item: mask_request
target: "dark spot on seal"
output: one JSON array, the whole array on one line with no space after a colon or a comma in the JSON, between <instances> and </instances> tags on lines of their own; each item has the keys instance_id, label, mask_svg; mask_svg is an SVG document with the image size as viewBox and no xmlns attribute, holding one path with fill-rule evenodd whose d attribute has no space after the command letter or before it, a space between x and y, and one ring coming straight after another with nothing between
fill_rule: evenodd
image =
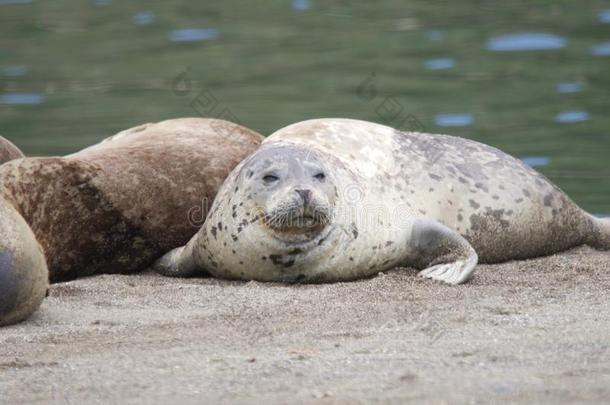
<instances>
[{"instance_id":1,"label":"dark spot on seal","mask_svg":"<svg viewBox=\"0 0 610 405\"><path fill-rule=\"evenodd\" d=\"M282 264L286 268L290 267L294 265L295 261L294 259L290 259L290 260Z\"/></svg>"},{"instance_id":2,"label":"dark spot on seal","mask_svg":"<svg viewBox=\"0 0 610 405\"><path fill-rule=\"evenodd\" d=\"M253 176L253 172L252 170L248 170L247 175L248 178L251 178Z\"/></svg>"},{"instance_id":3,"label":"dark spot on seal","mask_svg":"<svg viewBox=\"0 0 610 405\"><path fill-rule=\"evenodd\" d=\"M326 238L321 238L318 243L317 245L319 246L323 244L325 242Z\"/></svg>"},{"instance_id":4,"label":"dark spot on seal","mask_svg":"<svg viewBox=\"0 0 610 405\"><path fill-rule=\"evenodd\" d=\"M217 238L217 228L214 226L212 226L210 230L210 231L214 237L216 240Z\"/></svg>"},{"instance_id":5,"label":"dark spot on seal","mask_svg":"<svg viewBox=\"0 0 610 405\"><path fill-rule=\"evenodd\" d=\"M529 198L531 196L530 192L526 189L522 189L523 194L527 197Z\"/></svg>"},{"instance_id":6,"label":"dark spot on seal","mask_svg":"<svg viewBox=\"0 0 610 405\"><path fill-rule=\"evenodd\" d=\"M220 222L218 222L218 230L221 231L222 231L223 227L222 228L222 223Z\"/></svg>"},{"instance_id":7,"label":"dark spot on seal","mask_svg":"<svg viewBox=\"0 0 610 405\"><path fill-rule=\"evenodd\" d=\"M17 303L17 286L15 270L14 258L11 252L3 249L0 253L0 316L7 314L14 309Z\"/></svg>"},{"instance_id":8,"label":"dark spot on seal","mask_svg":"<svg viewBox=\"0 0 610 405\"><path fill-rule=\"evenodd\" d=\"M551 193L545 195L543 200L544 206L550 207L552 206L552 202L554 197Z\"/></svg>"},{"instance_id":9,"label":"dark spot on seal","mask_svg":"<svg viewBox=\"0 0 610 405\"><path fill-rule=\"evenodd\" d=\"M523 198L519 198L515 200L516 203L520 203L524 201L524 200Z\"/></svg>"},{"instance_id":10,"label":"dark spot on seal","mask_svg":"<svg viewBox=\"0 0 610 405\"><path fill-rule=\"evenodd\" d=\"M475 182L475 187L484 191L484 192L488 192L488 188L483 183L477 182L476 184Z\"/></svg>"},{"instance_id":11,"label":"dark spot on seal","mask_svg":"<svg viewBox=\"0 0 610 405\"><path fill-rule=\"evenodd\" d=\"M499 200L500 197L498 195L494 195L491 197L495 200Z\"/></svg>"},{"instance_id":12,"label":"dark spot on seal","mask_svg":"<svg viewBox=\"0 0 610 405\"><path fill-rule=\"evenodd\" d=\"M434 188L429 188L429 192L433 192L434 190Z\"/></svg>"},{"instance_id":13,"label":"dark spot on seal","mask_svg":"<svg viewBox=\"0 0 610 405\"><path fill-rule=\"evenodd\" d=\"M458 176L458 180L462 183L465 184L469 182L464 178L460 176L459 178Z\"/></svg>"},{"instance_id":14,"label":"dark spot on seal","mask_svg":"<svg viewBox=\"0 0 610 405\"><path fill-rule=\"evenodd\" d=\"M463 217L462 214L458 214L457 217L457 218L459 222L463 221Z\"/></svg>"},{"instance_id":15,"label":"dark spot on seal","mask_svg":"<svg viewBox=\"0 0 610 405\"><path fill-rule=\"evenodd\" d=\"M423 215L426 215L426 211L425 211L421 209L417 210Z\"/></svg>"},{"instance_id":16,"label":"dark spot on seal","mask_svg":"<svg viewBox=\"0 0 610 405\"><path fill-rule=\"evenodd\" d=\"M443 177L430 173L429 172L429 177L434 180L436 181L440 181L442 178Z\"/></svg>"},{"instance_id":17,"label":"dark spot on seal","mask_svg":"<svg viewBox=\"0 0 610 405\"><path fill-rule=\"evenodd\" d=\"M262 256L261 260L262 259L264 261L268 260L267 259L267 257L266 256Z\"/></svg>"},{"instance_id":18,"label":"dark spot on seal","mask_svg":"<svg viewBox=\"0 0 610 405\"><path fill-rule=\"evenodd\" d=\"M302 249L298 248L296 248L287 253L290 255L294 255L299 254L303 252Z\"/></svg>"},{"instance_id":19,"label":"dark spot on seal","mask_svg":"<svg viewBox=\"0 0 610 405\"><path fill-rule=\"evenodd\" d=\"M385 245L386 247L390 246L395 242L391 241L387 241Z\"/></svg>"},{"instance_id":20,"label":"dark spot on seal","mask_svg":"<svg viewBox=\"0 0 610 405\"><path fill-rule=\"evenodd\" d=\"M270 259L275 265L282 264L282 256L280 255L273 254L269 256Z\"/></svg>"},{"instance_id":21,"label":"dark spot on seal","mask_svg":"<svg viewBox=\"0 0 610 405\"><path fill-rule=\"evenodd\" d=\"M231 234L231 237L233 241L237 241L238 239L237 235Z\"/></svg>"},{"instance_id":22,"label":"dark spot on seal","mask_svg":"<svg viewBox=\"0 0 610 405\"><path fill-rule=\"evenodd\" d=\"M470 206L475 209L478 209L480 206L480 204L479 204L475 201L471 199L469 201Z\"/></svg>"},{"instance_id":23,"label":"dark spot on seal","mask_svg":"<svg viewBox=\"0 0 610 405\"><path fill-rule=\"evenodd\" d=\"M489 210L483 213L479 214L472 214L470 217L471 226L471 230L475 232L493 232L498 231L498 225L502 228L506 228L510 226L510 222L502 218L504 214L503 208L498 210Z\"/></svg>"},{"instance_id":24,"label":"dark spot on seal","mask_svg":"<svg viewBox=\"0 0 610 405\"><path fill-rule=\"evenodd\" d=\"M353 257L349 257L349 258L350 261L354 261L354 258Z\"/></svg>"},{"instance_id":25,"label":"dark spot on seal","mask_svg":"<svg viewBox=\"0 0 610 405\"><path fill-rule=\"evenodd\" d=\"M351 230L355 240L356 238L357 240L359 233L355 223L353 221L351 224Z\"/></svg>"}]
</instances>

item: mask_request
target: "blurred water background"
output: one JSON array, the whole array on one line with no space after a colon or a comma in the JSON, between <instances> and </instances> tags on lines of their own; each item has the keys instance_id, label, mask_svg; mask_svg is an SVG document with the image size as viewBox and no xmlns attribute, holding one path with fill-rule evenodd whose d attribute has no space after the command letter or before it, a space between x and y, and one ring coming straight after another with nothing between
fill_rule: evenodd
<instances>
[{"instance_id":1,"label":"blurred water background","mask_svg":"<svg viewBox=\"0 0 610 405\"><path fill-rule=\"evenodd\" d=\"M610 3L606 1L487 1L461 0L430 2L422 0L351 1L345 0L188 1L98 0L0 0L0 133L33 155L64 154L75 151L119 131L142 123L184 116L225 117L266 134L291 123L317 117L353 117L406 129L463 136L494 145L518 157L549 177L587 210L598 214L610 213Z\"/></svg>"}]
</instances>

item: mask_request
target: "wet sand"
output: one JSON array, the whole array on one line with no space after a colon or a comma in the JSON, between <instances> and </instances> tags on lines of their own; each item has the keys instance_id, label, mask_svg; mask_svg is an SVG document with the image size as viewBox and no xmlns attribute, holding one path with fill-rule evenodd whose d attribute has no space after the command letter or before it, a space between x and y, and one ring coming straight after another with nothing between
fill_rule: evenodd
<instances>
[{"instance_id":1,"label":"wet sand","mask_svg":"<svg viewBox=\"0 0 610 405\"><path fill-rule=\"evenodd\" d=\"M289 286L273 284L230 282L212 279L169 279L149 273L129 276L105 275L54 285L39 311L25 323L0 329L0 403L123 403L127 404L204 403L400 403L407 401L434 403L486 403L502 401L517 403L597 403L610 401L610 253L581 248L560 255L527 261L479 266L472 282L455 288L415 277L414 269L398 269L368 280L349 283Z\"/></svg>"}]
</instances>

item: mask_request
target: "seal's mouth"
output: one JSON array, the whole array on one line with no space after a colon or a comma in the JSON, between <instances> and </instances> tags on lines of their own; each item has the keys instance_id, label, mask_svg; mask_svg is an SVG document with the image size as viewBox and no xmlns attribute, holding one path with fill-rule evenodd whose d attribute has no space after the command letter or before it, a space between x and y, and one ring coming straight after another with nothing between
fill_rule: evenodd
<instances>
[{"instance_id":1,"label":"seal's mouth","mask_svg":"<svg viewBox=\"0 0 610 405\"><path fill-rule=\"evenodd\" d=\"M327 209L312 209L299 207L297 208L279 210L269 213L263 216L263 224L272 230L277 233L288 235L300 235L315 234L322 231L330 222L330 216Z\"/></svg>"}]
</instances>

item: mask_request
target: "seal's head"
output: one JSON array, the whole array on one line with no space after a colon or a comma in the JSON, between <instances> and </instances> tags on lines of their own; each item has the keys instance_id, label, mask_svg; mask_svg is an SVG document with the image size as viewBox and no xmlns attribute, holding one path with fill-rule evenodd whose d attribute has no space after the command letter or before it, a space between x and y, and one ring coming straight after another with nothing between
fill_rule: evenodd
<instances>
[{"instance_id":1,"label":"seal's head","mask_svg":"<svg viewBox=\"0 0 610 405\"><path fill-rule=\"evenodd\" d=\"M247 182L255 213L261 224L276 238L286 242L300 242L310 240L322 233L331 220L335 201L336 191L332 174L320 158L310 151L291 146L276 146L259 150L243 168L242 172Z\"/></svg>"}]
</instances>

